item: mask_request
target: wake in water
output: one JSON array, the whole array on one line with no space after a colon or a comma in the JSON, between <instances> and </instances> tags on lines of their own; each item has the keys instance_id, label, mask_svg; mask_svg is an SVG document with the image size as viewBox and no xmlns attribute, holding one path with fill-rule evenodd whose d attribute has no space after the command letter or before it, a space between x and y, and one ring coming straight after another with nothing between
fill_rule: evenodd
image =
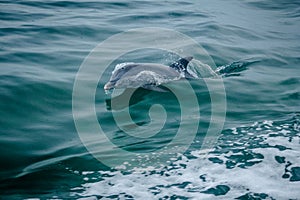
<instances>
[{"instance_id":1,"label":"wake in water","mask_svg":"<svg viewBox=\"0 0 300 200\"><path fill-rule=\"evenodd\" d=\"M138 199L142 198L149 199L285 199L288 197L291 199L298 199L299 195L300 167L299 157L300 117L299 113L284 120L278 121L260 121L247 126L241 126L230 129L224 130L222 135L219 139L214 151L208 154L208 159L202 159L200 151L196 150L189 153L194 156L189 158L183 155L179 155L179 159L163 169L144 172L131 172L123 173L119 171L82 171L81 174L84 183L80 186L72 189L72 196L77 197L119 198ZM194 145L198 145L196 140Z\"/></svg>"},{"instance_id":2,"label":"wake in water","mask_svg":"<svg viewBox=\"0 0 300 200\"><path fill-rule=\"evenodd\" d=\"M215 70L216 73L225 77L234 76L240 76L241 72L247 70L249 66L255 63L259 62L260 61L254 58L248 58L250 59L241 60L232 62L232 63L226 65L220 66Z\"/></svg>"}]
</instances>

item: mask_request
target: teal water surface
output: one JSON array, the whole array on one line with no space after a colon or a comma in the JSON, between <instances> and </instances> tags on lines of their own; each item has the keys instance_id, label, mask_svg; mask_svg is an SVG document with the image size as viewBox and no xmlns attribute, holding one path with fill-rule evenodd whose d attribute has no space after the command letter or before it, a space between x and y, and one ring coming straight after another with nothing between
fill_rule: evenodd
<instances>
[{"instance_id":1,"label":"teal water surface","mask_svg":"<svg viewBox=\"0 0 300 200\"><path fill-rule=\"evenodd\" d=\"M300 72L299 68L300 36L300 5L298 1L259 1L249 0L240 2L236 0L222 1L88 1L35 0L12 1L0 0L0 153L0 199L25 199L29 198L52 199L76 199L80 198L95 199L260 199L299 199L300 163ZM97 45L113 35L131 29L144 27L160 27L178 31L192 38L204 48L211 57L215 64L212 68L222 70L221 75L225 87L227 104L225 124L214 149L203 159L199 150L212 115L210 94L204 80L194 80L190 82L197 96L200 108L200 118L193 107L187 108L190 114L183 117L200 120L196 137L187 152L181 154L170 165L146 171L120 171L112 169L97 160L87 150L81 141L74 124L72 109L72 96L74 80L82 62ZM133 152L151 152L162 148L172 140L176 134L182 119L178 101L172 93L162 93L140 89L134 93L130 108L133 120L140 126L145 126L151 122L148 112L152 104L160 104L166 109L167 119L162 132L148 139L135 138L124 133L113 121L109 98L103 91L103 86L110 76L112 65L100 79L95 99L97 118L109 138L120 148ZM119 61L151 62L169 64L174 60L174 55L154 49L138 51L121 57ZM104 149L103 153L113 159L118 159L118 155L111 154ZM155 124L150 128L157 129Z\"/></svg>"}]
</instances>

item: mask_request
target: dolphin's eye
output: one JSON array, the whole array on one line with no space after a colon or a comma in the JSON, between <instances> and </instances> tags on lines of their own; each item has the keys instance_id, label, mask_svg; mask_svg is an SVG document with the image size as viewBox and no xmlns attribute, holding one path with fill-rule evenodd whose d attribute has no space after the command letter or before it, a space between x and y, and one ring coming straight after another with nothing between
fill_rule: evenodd
<instances>
[{"instance_id":1,"label":"dolphin's eye","mask_svg":"<svg viewBox=\"0 0 300 200\"><path fill-rule=\"evenodd\" d=\"M120 69L124 70L126 68L123 67Z\"/></svg>"}]
</instances>

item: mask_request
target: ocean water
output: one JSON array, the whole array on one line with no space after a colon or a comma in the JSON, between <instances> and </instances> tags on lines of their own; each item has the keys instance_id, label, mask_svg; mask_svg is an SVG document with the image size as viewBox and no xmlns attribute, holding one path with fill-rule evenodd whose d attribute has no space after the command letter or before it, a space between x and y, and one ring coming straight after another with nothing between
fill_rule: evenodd
<instances>
[{"instance_id":1,"label":"ocean water","mask_svg":"<svg viewBox=\"0 0 300 200\"><path fill-rule=\"evenodd\" d=\"M50 0L18 0L12 1L0 0L0 155L0 199L285 199L300 199L300 53L300 5L298 1L289 0L285 1L256 0L202 1L99 1L87 0L72 1ZM138 162L133 158L121 155L113 149L109 149L106 142L97 139L95 130L88 119L82 123L88 133L88 141L83 141L74 118L74 85L80 69L84 62L98 45L115 35L134 29L155 30L150 26L178 32L191 38L203 48L207 57L203 58L179 40L181 54L189 54L218 72L218 78L211 76L189 81L192 90L183 90L182 82L174 83L182 99L171 92L161 92L139 89L133 92L128 106L123 106L124 98L112 98L103 91L103 85L108 81L115 64L122 62L148 62L169 64L178 58L174 53L159 49L142 47L119 57L106 68L99 64L98 68L104 72L98 81L93 101L97 119L107 138L119 149L138 155L145 153L156 156L144 158L140 155ZM182 139L190 139L190 144L183 140L171 151L177 155L170 157L155 153L173 141L182 126ZM206 151L202 148L211 123L221 127L220 133L214 132L213 146ZM226 100L222 108L226 111L225 119L213 120L213 101ZM135 124L125 122L122 127L114 121L113 114L122 114L123 109L128 109ZM109 47L100 50L106 54L96 54L99 61L110 59L114 51ZM82 110L77 111L85 120L92 115L83 102L79 101ZM214 99L212 95L220 92L216 80L221 80L226 96ZM125 37L125 43L114 44L115 51L136 42ZM131 168L112 168L108 163L114 164L120 161ZM154 33L138 38L147 42L160 33ZM150 168L157 161L153 158L165 161L161 167ZM97 152L90 152L89 146L97 146ZM124 127L132 131L138 135L128 135ZM177 39L169 35L165 41L173 41ZM97 155L105 157L104 162L97 160ZM190 103L193 95L196 99L197 105ZM167 119L161 125L161 117ZM87 75L87 82L93 79ZM181 147L188 147L182 153ZM83 97L89 94L82 92Z\"/></svg>"}]
</instances>

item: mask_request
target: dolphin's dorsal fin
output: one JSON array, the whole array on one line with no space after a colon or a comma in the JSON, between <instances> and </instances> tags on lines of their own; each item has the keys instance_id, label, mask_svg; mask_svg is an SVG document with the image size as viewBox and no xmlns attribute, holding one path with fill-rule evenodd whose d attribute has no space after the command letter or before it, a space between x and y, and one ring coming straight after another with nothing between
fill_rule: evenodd
<instances>
[{"instance_id":1,"label":"dolphin's dorsal fin","mask_svg":"<svg viewBox=\"0 0 300 200\"><path fill-rule=\"evenodd\" d=\"M190 75L187 71L187 69L188 63L194 58L192 56L186 57L182 58L168 66L174 69L180 73L183 72L186 74L184 75Z\"/></svg>"}]
</instances>

